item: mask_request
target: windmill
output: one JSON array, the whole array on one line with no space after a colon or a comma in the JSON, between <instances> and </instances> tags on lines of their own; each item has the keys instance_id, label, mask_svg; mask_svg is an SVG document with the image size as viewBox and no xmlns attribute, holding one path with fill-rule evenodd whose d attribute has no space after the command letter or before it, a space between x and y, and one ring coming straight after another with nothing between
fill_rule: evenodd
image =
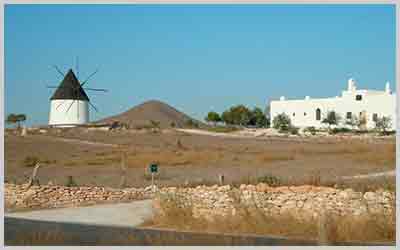
<instances>
[{"instance_id":1,"label":"windmill","mask_svg":"<svg viewBox=\"0 0 400 250\"><path fill-rule=\"evenodd\" d=\"M98 69L91 74L81 83L71 68L65 75L57 66L53 66L56 70L63 78L59 86L47 86L47 88L55 88L56 90L50 99L50 106L49 125L56 126L74 126L84 124L89 122L89 104L97 113L98 110L91 102L85 90L94 91L106 92L109 90L84 87L88 82L98 71Z\"/></svg>"}]
</instances>

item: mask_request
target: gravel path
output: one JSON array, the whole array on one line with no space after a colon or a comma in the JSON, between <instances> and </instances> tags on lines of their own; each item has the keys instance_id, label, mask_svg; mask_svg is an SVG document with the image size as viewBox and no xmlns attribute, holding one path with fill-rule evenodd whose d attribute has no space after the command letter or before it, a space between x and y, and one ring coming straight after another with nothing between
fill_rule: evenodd
<instances>
[{"instance_id":1,"label":"gravel path","mask_svg":"<svg viewBox=\"0 0 400 250\"><path fill-rule=\"evenodd\" d=\"M133 227L142 224L146 219L150 219L153 213L152 204L152 200L142 200L128 203L109 204L97 205L85 207L79 207L41 210L23 212L5 213L5 216L12 218L28 219L33 220L56 222L77 223L81 224L96 225L119 226L124 226Z\"/></svg>"}]
</instances>

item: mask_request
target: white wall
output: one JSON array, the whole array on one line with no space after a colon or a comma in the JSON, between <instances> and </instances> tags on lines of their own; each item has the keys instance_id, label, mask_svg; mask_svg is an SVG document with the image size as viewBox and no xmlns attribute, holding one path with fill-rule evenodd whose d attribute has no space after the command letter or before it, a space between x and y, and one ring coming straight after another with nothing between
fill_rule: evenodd
<instances>
[{"instance_id":1,"label":"white wall","mask_svg":"<svg viewBox=\"0 0 400 250\"><path fill-rule=\"evenodd\" d=\"M75 100L68 112L66 112L69 107L74 100L52 100L50 106L49 125L71 125L84 124L89 122L89 111L88 102L79 100Z\"/></svg>"},{"instance_id":2,"label":"white wall","mask_svg":"<svg viewBox=\"0 0 400 250\"><path fill-rule=\"evenodd\" d=\"M342 126L346 119L346 113L349 112L359 117L360 112L366 111L367 119L367 128L374 128L373 115L374 113L378 114L378 117L387 116L391 117L392 123L392 129L395 130L396 126L396 95L387 93L383 91L354 90L356 91L343 91L342 97L325 98L317 99L289 100L271 101L271 122L275 116L281 113L287 114L290 118L294 126L301 127L313 126L318 127L325 127L326 125L321 123L324 117L325 117L328 111L334 111L340 114L342 118ZM321 121L316 121L316 110L318 107L321 111ZM356 101L356 95L362 94L362 101Z\"/></svg>"}]
</instances>

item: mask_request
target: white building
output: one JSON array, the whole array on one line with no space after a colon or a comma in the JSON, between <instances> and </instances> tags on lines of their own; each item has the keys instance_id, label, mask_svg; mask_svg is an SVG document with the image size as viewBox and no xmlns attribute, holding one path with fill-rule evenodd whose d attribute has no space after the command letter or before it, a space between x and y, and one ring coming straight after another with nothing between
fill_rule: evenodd
<instances>
[{"instance_id":1,"label":"white building","mask_svg":"<svg viewBox=\"0 0 400 250\"><path fill-rule=\"evenodd\" d=\"M396 94L392 93L388 82L383 90L373 90L357 89L355 81L349 78L347 90L341 91L343 95L329 98L311 98L307 95L304 99L298 100L286 100L283 95L278 101L271 101L270 106L270 111L271 121L279 114L284 113L289 116L293 125L297 127L302 127L313 126L318 128L327 126L321 122L329 111L334 111L340 115L342 124L339 125L345 127L344 122L352 116L366 119L366 127L370 129L375 127L375 120L379 117L386 116L391 118L392 128L394 131L396 127Z\"/></svg>"},{"instance_id":2,"label":"white building","mask_svg":"<svg viewBox=\"0 0 400 250\"><path fill-rule=\"evenodd\" d=\"M73 126L88 123L89 121L89 106L88 108L89 101L88 97L72 70L70 69L60 84L51 98L50 107L49 121L49 125L58 126Z\"/></svg>"}]
</instances>

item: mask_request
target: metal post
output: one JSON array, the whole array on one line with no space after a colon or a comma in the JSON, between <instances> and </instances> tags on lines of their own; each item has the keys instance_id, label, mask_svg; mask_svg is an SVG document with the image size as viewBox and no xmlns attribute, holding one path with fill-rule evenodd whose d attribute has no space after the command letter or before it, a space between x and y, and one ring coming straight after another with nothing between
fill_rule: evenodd
<instances>
[{"instance_id":1,"label":"metal post","mask_svg":"<svg viewBox=\"0 0 400 250\"><path fill-rule=\"evenodd\" d=\"M151 173L152 179L152 188L154 191L154 172Z\"/></svg>"}]
</instances>

